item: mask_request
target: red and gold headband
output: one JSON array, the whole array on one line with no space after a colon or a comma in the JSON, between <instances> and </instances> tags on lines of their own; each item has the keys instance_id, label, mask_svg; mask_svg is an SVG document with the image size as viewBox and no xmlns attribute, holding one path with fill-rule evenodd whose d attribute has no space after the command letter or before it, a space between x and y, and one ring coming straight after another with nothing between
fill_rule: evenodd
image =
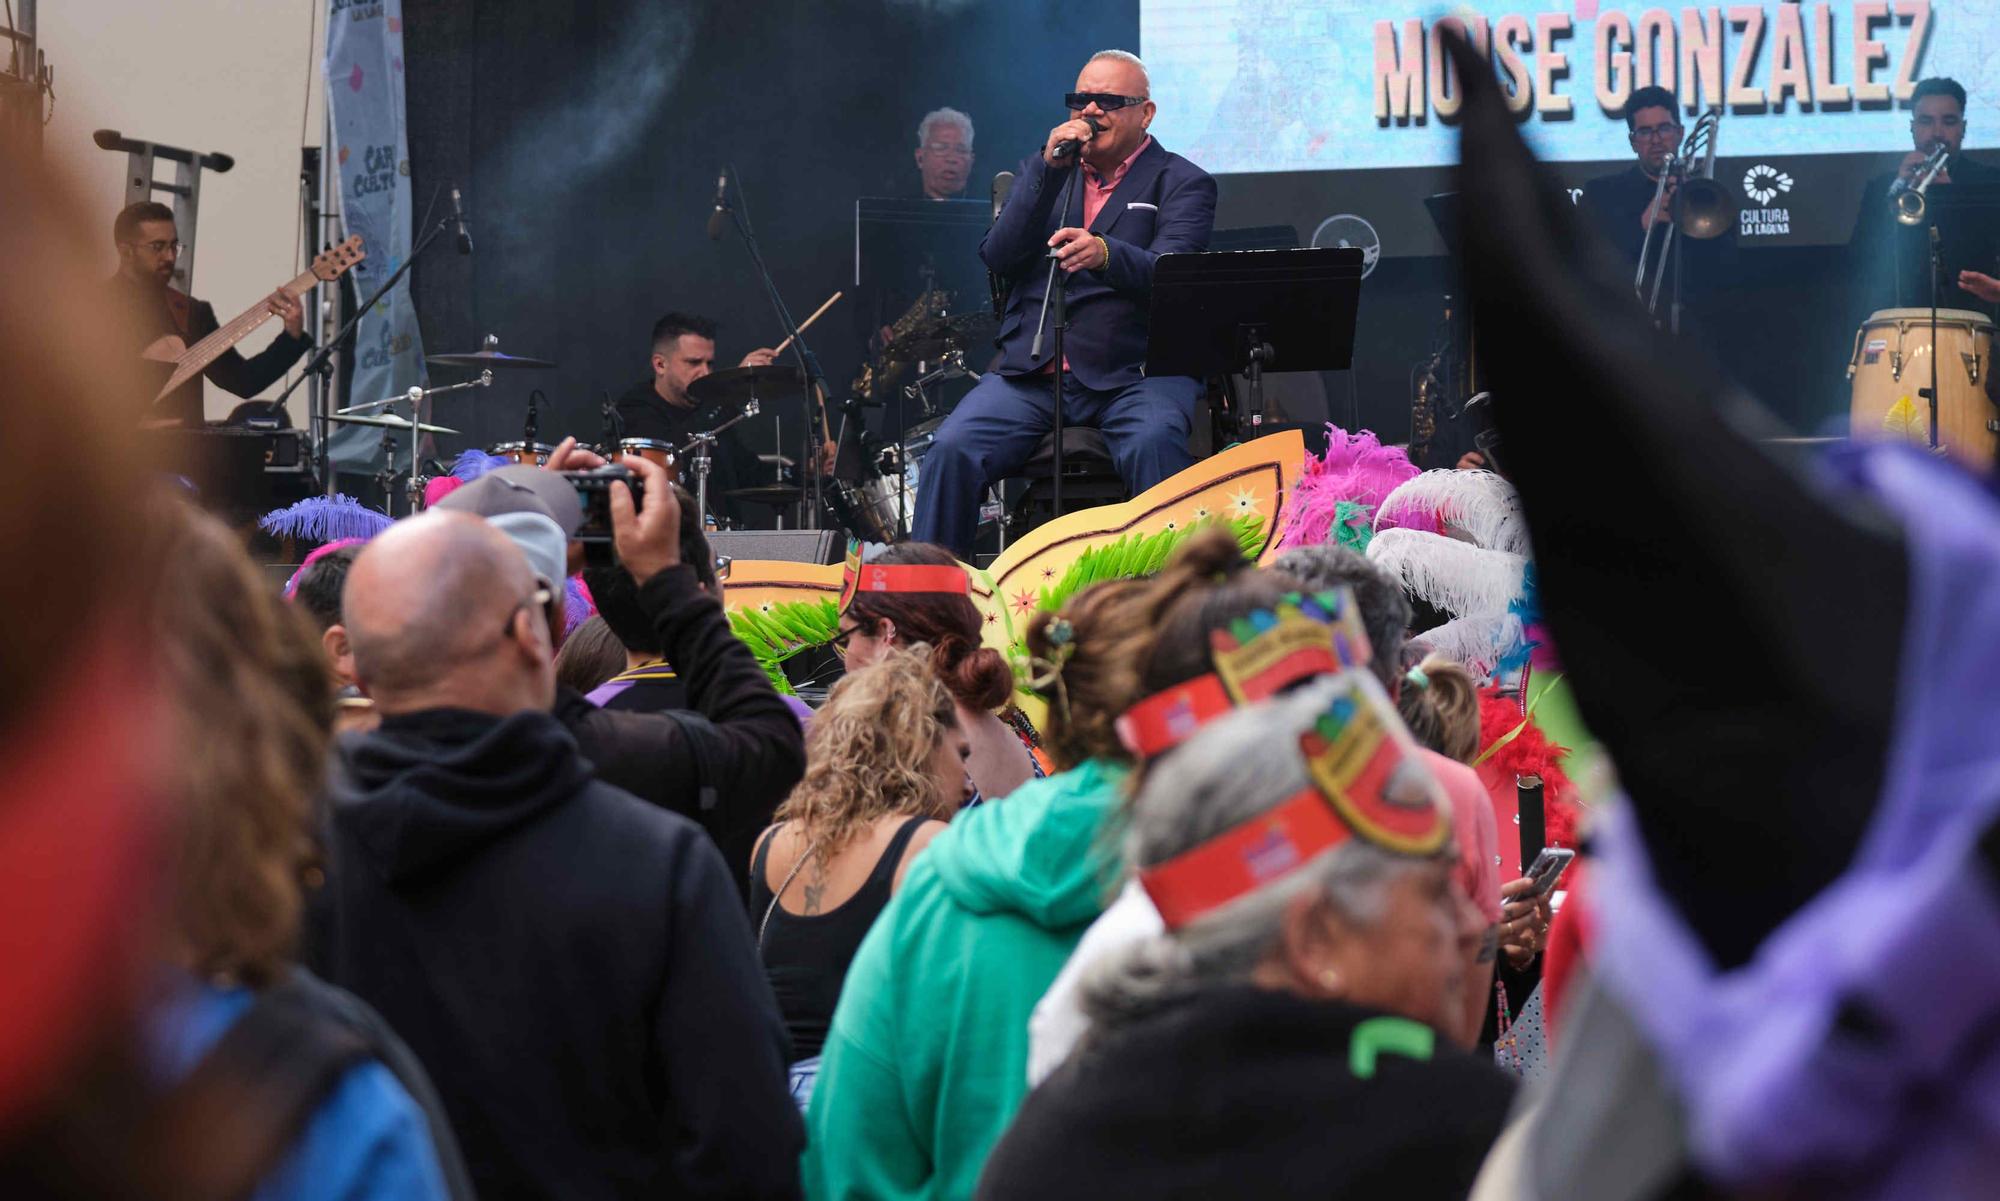
<instances>
[{"instance_id":1,"label":"red and gold headband","mask_svg":"<svg viewBox=\"0 0 2000 1201\"><path fill-rule=\"evenodd\" d=\"M1139 873L1139 880L1170 930L1180 929L1203 916L1291 873L1325 852L1357 837L1392 853L1421 857L1437 854L1448 842L1451 826L1448 803L1374 680L1356 674L1297 742L1313 784L1267 811L1240 823L1193 848Z\"/></svg>"},{"instance_id":2,"label":"red and gold headband","mask_svg":"<svg viewBox=\"0 0 2000 1201\"><path fill-rule=\"evenodd\" d=\"M1260 610L1210 634L1211 656L1215 671L1152 695L1131 708L1117 720L1116 729L1122 745L1135 756L1153 757L1177 746L1203 726L1233 708L1267 699L1305 679L1367 664L1371 652L1351 590L1344 588L1305 596L1287 596L1275 610Z\"/></svg>"},{"instance_id":3,"label":"red and gold headband","mask_svg":"<svg viewBox=\"0 0 2000 1201\"><path fill-rule=\"evenodd\" d=\"M882 593L970 595L970 581L964 568L955 564L945 565L861 563L860 543L850 542L845 566L839 610L844 613L860 593Z\"/></svg>"}]
</instances>

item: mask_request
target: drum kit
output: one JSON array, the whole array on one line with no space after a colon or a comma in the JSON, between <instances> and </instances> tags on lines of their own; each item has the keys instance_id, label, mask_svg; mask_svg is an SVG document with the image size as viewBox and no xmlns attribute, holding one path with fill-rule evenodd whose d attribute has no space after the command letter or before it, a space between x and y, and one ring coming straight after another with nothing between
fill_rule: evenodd
<instances>
[{"instance_id":1,"label":"drum kit","mask_svg":"<svg viewBox=\"0 0 2000 1201\"><path fill-rule=\"evenodd\" d=\"M853 535L871 541L894 542L908 535L924 458L944 417L936 395L941 384L980 377L966 365L967 348L990 333L988 316L946 313L943 292L927 293L894 328L879 354L855 382L846 425L858 454L841 458L855 466L826 481L823 497L833 517ZM805 394L807 381L794 366L740 366L713 371L689 385L688 394L700 405L718 405L733 411L729 418L678 443L651 438L615 436L610 419L600 443L579 442L613 464L640 457L656 464L693 493L704 524L710 524L710 480L713 454L724 432L760 414L767 403ZM432 475L424 474L421 442L425 435L457 435L460 430L422 420L426 401L438 395L495 385L497 373L555 368L550 360L501 352L496 336L488 335L479 351L426 356L428 365L477 372L471 379L430 388L414 387L399 395L340 409L329 417L335 423L381 428L385 464L378 477L386 496L402 492L409 513L419 510ZM810 503L806 488L785 475L792 462L780 456L764 456L776 469L776 482L732 488L727 498L779 509L798 506L804 526L815 525L818 506ZM486 453L522 465L545 465L556 447L538 438L538 389L527 400L522 438L486 446ZM884 443L870 436L859 419L859 409L892 405L903 433ZM906 384L900 379L913 368L916 374Z\"/></svg>"},{"instance_id":2,"label":"drum kit","mask_svg":"<svg viewBox=\"0 0 2000 1201\"><path fill-rule=\"evenodd\" d=\"M422 435L457 435L460 430L419 420L424 402L437 395L494 385L495 372L555 368L551 360L501 353L495 336L488 335L480 351L426 356L429 365L478 371L474 379L431 388L413 387L402 395L342 408L329 417L334 423L382 428L385 465L378 477L386 496L395 494L399 481L410 513L422 509L425 490L433 477L421 472L420 443ZM713 372L690 387L690 395L700 402L721 402L738 406L735 414L712 429L698 432L681 444L646 438L608 438L598 445L578 441L611 463L642 457L662 467L674 482L681 482L685 466L703 523L708 524L708 483L713 448L723 432L760 413L763 402L801 393L804 384L796 369L770 366L733 368ZM537 439L539 389L528 396L523 439L490 445L485 452L516 465L545 465L557 447ZM799 487L737 488L728 495L770 503L791 503L803 495ZM409 417L382 410L408 405ZM399 449L396 437L408 434L407 446Z\"/></svg>"}]
</instances>

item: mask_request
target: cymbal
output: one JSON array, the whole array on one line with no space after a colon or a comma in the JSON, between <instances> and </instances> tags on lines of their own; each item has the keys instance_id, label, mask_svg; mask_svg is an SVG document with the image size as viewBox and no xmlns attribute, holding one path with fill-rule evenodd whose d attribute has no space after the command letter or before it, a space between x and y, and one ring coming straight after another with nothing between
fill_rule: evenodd
<instances>
[{"instance_id":1,"label":"cymbal","mask_svg":"<svg viewBox=\"0 0 2000 1201\"><path fill-rule=\"evenodd\" d=\"M729 498L777 507L794 503L802 497L803 491L800 487L785 485L766 485L733 489L724 494Z\"/></svg>"},{"instance_id":2,"label":"cymbal","mask_svg":"<svg viewBox=\"0 0 2000 1201\"><path fill-rule=\"evenodd\" d=\"M510 355L496 350L483 350L478 352L441 354L427 356L425 361L432 365L463 367L477 369L535 368L540 369L553 368L558 365L551 361L531 357Z\"/></svg>"},{"instance_id":3,"label":"cymbal","mask_svg":"<svg viewBox=\"0 0 2000 1201\"><path fill-rule=\"evenodd\" d=\"M404 430L411 430L411 423L404 418L392 415L373 416L365 415L345 415L336 413L328 416L328 420L340 423ZM419 422L415 427L417 432L455 435L461 432L455 429Z\"/></svg>"},{"instance_id":4,"label":"cymbal","mask_svg":"<svg viewBox=\"0 0 2000 1201\"><path fill-rule=\"evenodd\" d=\"M734 367L713 371L689 385L688 394L699 403L746 401L752 399L774 399L802 394L806 388L803 375L797 368L773 364L769 366Z\"/></svg>"}]
</instances>

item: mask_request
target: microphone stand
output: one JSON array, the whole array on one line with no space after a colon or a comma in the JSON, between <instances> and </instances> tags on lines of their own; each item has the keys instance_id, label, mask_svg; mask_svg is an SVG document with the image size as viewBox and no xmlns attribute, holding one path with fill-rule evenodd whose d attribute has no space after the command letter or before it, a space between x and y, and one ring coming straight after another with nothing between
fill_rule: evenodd
<instances>
[{"instance_id":1,"label":"microphone stand","mask_svg":"<svg viewBox=\"0 0 2000 1201\"><path fill-rule=\"evenodd\" d=\"M737 204L724 203L737 232L742 239L805 379L809 406L818 407L823 418L823 397L826 393L825 380L816 355L809 349L772 278L748 218L739 175L732 164L729 173L736 186ZM812 420L812 407L806 411L805 462L811 485L811 504L807 506L802 529L818 529L824 486L817 431L823 427Z\"/></svg>"},{"instance_id":2,"label":"microphone stand","mask_svg":"<svg viewBox=\"0 0 2000 1201\"><path fill-rule=\"evenodd\" d=\"M1064 464L1064 387L1066 372L1064 338L1067 324L1066 305L1067 274L1062 272L1055 250L1049 250L1049 273L1037 329L1031 348L1031 358L1038 358L1045 330L1052 330L1053 375L1051 520L1061 517L1063 512L1062 491ZM1081 173L1083 149L1079 144L1058 204L1058 229L1069 226L1070 205L1077 178ZM1055 321L1049 325L1052 311Z\"/></svg>"},{"instance_id":3,"label":"microphone stand","mask_svg":"<svg viewBox=\"0 0 2000 1201\"><path fill-rule=\"evenodd\" d=\"M1930 386L1927 392L1929 412L1929 446L1934 451L1940 447L1939 426L1938 332L1942 263L1941 239L1934 217L1927 225L1929 248L1930 318Z\"/></svg>"},{"instance_id":4,"label":"microphone stand","mask_svg":"<svg viewBox=\"0 0 2000 1201\"><path fill-rule=\"evenodd\" d=\"M331 357L353 334L359 322L409 271L428 246L453 224L452 217L444 216L423 234L403 261L379 288L354 310L354 314L327 344L320 348L291 384L272 401L274 405L281 405L307 379L318 373L331 373ZM325 412L311 415L316 464L322 484L330 489L332 484L330 474L329 422Z\"/></svg>"}]
</instances>

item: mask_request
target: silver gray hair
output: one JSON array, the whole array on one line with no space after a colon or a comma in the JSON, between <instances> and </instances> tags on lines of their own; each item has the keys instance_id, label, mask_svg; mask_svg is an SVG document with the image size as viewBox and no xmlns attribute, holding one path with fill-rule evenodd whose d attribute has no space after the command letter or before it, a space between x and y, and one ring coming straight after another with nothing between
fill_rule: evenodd
<instances>
[{"instance_id":1,"label":"silver gray hair","mask_svg":"<svg viewBox=\"0 0 2000 1201\"><path fill-rule=\"evenodd\" d=\"M1150 98L1150 76L1145 64L1136 54L1120 49L1105 49L1094 53L1086 63L1104 60L1114 60L1129 64L1137 68L1145 82L1146 95Z\"/></svg>"},{"instance_id":2,"label":"silver gray hair","mask_svg":"<svg viewBox=\"0 0 2000 1201\"><path fill-rule=\"evenodd\" d=\"M1419 869L1426 861L1394 854L1352 838L1301 867L1171 933L1147 939L1092 965L1081 981L1083 1006L1095 1033L1134 1020L1217 985L1244 981L1278 943L1285 908L1298 896L1317 892L1343 920L1363 929L1381 917L1387 884L1402 873ZM1376 687L1372 678L1350 673L1318 681L1284 696L1225 715L1150 767L1133 806L1126 842L1127 865L1133 872L1165 861L1275 807L1312 784L1296 741L1343 690Z\"/></svg>"},{"instance_id":3,"label":"silver gray hair","mask_svg":"<svg viewBox=\"0 0 2000 1201\"><path fill-rule=\"evenodd\" d=\"M917 132L917 142L920 149L926 144L933 129L941 125L957 128L962 132L964 142L969 149L974 144L974 126L968 114L950 107L942 107L925 115L920 122Z\"/></svg>"}]
</instances>

